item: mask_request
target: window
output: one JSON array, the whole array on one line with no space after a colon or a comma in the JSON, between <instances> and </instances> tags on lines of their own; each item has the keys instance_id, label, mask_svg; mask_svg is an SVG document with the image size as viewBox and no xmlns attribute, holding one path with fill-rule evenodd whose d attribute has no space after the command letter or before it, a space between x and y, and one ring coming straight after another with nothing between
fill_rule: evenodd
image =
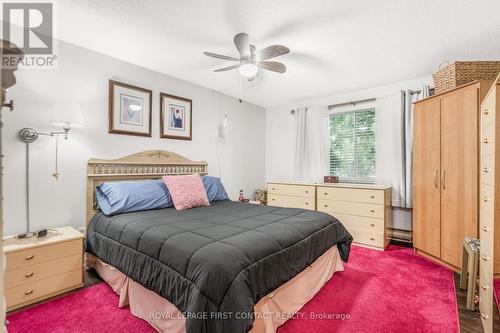
<instances>
[{"instance_id":1,"label":"window","mask_svg":"<svg viewBox=\"0 0 500 333\"><path fill-rule=\"evenodd\" d=\"M348 182L374 183L375 179L375 109L371 108L361 110L339 113L330 114L330 175L339 176L339 181Z\"/></svg>"}]
</instances>

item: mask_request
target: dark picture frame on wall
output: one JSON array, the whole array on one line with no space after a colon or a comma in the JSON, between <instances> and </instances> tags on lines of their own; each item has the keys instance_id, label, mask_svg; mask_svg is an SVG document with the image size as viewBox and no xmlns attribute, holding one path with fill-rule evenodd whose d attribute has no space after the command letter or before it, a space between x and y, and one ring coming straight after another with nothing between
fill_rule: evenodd
<instances>
[{"instance_id":1,"label":"dark picture frame on wall","mask_svg":"<svg viewBox=\"0 0 500 333\"><path fill-rule=\"evenodd\" d=\"M113 80L109 80L109 129L108 133L150 137L152 136L152 90Z\"/></svg>"},{"instance_id":2,"label":"dark picture frame on wall","mask_svg":"<svg viewBox=\"0 0 500 333\"><path fill-rule=\"evenodd\" d=\"M192 141L192 100L190 99L173 95L164 93L160 93L160 137L162 138Z\"/></svg>"}]
</instances>

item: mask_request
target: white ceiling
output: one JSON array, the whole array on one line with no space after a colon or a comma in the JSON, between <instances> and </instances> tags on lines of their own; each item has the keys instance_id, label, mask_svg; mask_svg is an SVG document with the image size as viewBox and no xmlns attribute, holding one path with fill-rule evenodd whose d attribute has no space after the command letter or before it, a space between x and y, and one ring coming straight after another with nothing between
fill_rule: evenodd
<instances>
[{"instance_id":1,"label":"white ceiling","mask_svg":"<svg viewBox=\"0 0 500 333\"><path fill-rule=\"evenodd\" d=\"M57 35L60 39L234 96L265 107L372 87L431 74L443 60L493 59L500 60L500 0L381 0L377 1L357 0L254 0L250 1L230 0L127 0L59 0L57 4ZM225 66L228 62L206 57L201 52L206 51L238 56L232 40L237 32L247 32L255 45L260 48L273 44L283 44L290 48L291 54L275 59L287 64L286 74L263 72L258 81L258 87L245 81L240 90L238 70L213 74L213 69Z\"/></svg>"}]
</instances>

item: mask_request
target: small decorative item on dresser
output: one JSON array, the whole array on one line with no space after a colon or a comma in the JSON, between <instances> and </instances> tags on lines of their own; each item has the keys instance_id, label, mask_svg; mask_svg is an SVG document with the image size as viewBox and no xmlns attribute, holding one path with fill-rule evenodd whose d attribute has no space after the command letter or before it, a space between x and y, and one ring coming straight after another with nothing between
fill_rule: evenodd
<instances>
[{"instance_id":1,"label":"small decorative item on dresser","mask_svg":"<svg viewBox=\"0 0 500 333\"><path fill-rule=\"evenodd\" d=\"M4 284L7 312L83 286L83 234L71 227L62 227L54 229L49 229L48 234L42 238L29 238L19 239L14 236L5 238L3 250L7 261Z\"/></svg>"},{"instance_id":2,"label":"small decorative item on dresser","mask_svg":"<svg viewBox=\"0 0 500 333\"><path fill-rule=\"evenodd\" d=\"M238 201L240 202L244 202L244 199L243 190L240 190L239 195Z\"/></svg>"},{"instance_id":3,"label":"small decorative item on dresser","mask_svg":"<svg viewBox=\"0 0 500 333\"><path fill-rule=\"evenodd\" d=\"M267 191L262 189L257 189L254 194L254 201L257 201L261 203L259 204L266 205L267 203Z\"/></svg>"},{"instance_id":4,"label":"small decorative item on dresser","mask_svg":"<svg viewBox=\"0 0 500 333\"><path fill-rule=\"evenodd\" d=\"M338 183L338 176L324 176L324 183Z\"/></svg>"}]
</instances>

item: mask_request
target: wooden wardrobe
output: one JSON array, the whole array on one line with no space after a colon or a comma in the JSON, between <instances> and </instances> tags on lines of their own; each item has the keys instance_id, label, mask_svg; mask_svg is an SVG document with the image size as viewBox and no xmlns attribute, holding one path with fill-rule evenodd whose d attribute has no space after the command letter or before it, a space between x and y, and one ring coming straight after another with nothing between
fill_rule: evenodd
<instances>
[{"instance_id":1,"label":"wooden wardrobe","mask_svg":"<svg viewBox=\"0 0 500 333\"><path fill-rule=\"evenodd\" d=\"M452 90L415 103L413 115L413 220L414 246L417 252L433 260L444 264L456 271L460 270L464 236L478 238L479 200L479 135L480 103L493 82L485 80L472 82Z\"/></svg>"}]
</instances>

